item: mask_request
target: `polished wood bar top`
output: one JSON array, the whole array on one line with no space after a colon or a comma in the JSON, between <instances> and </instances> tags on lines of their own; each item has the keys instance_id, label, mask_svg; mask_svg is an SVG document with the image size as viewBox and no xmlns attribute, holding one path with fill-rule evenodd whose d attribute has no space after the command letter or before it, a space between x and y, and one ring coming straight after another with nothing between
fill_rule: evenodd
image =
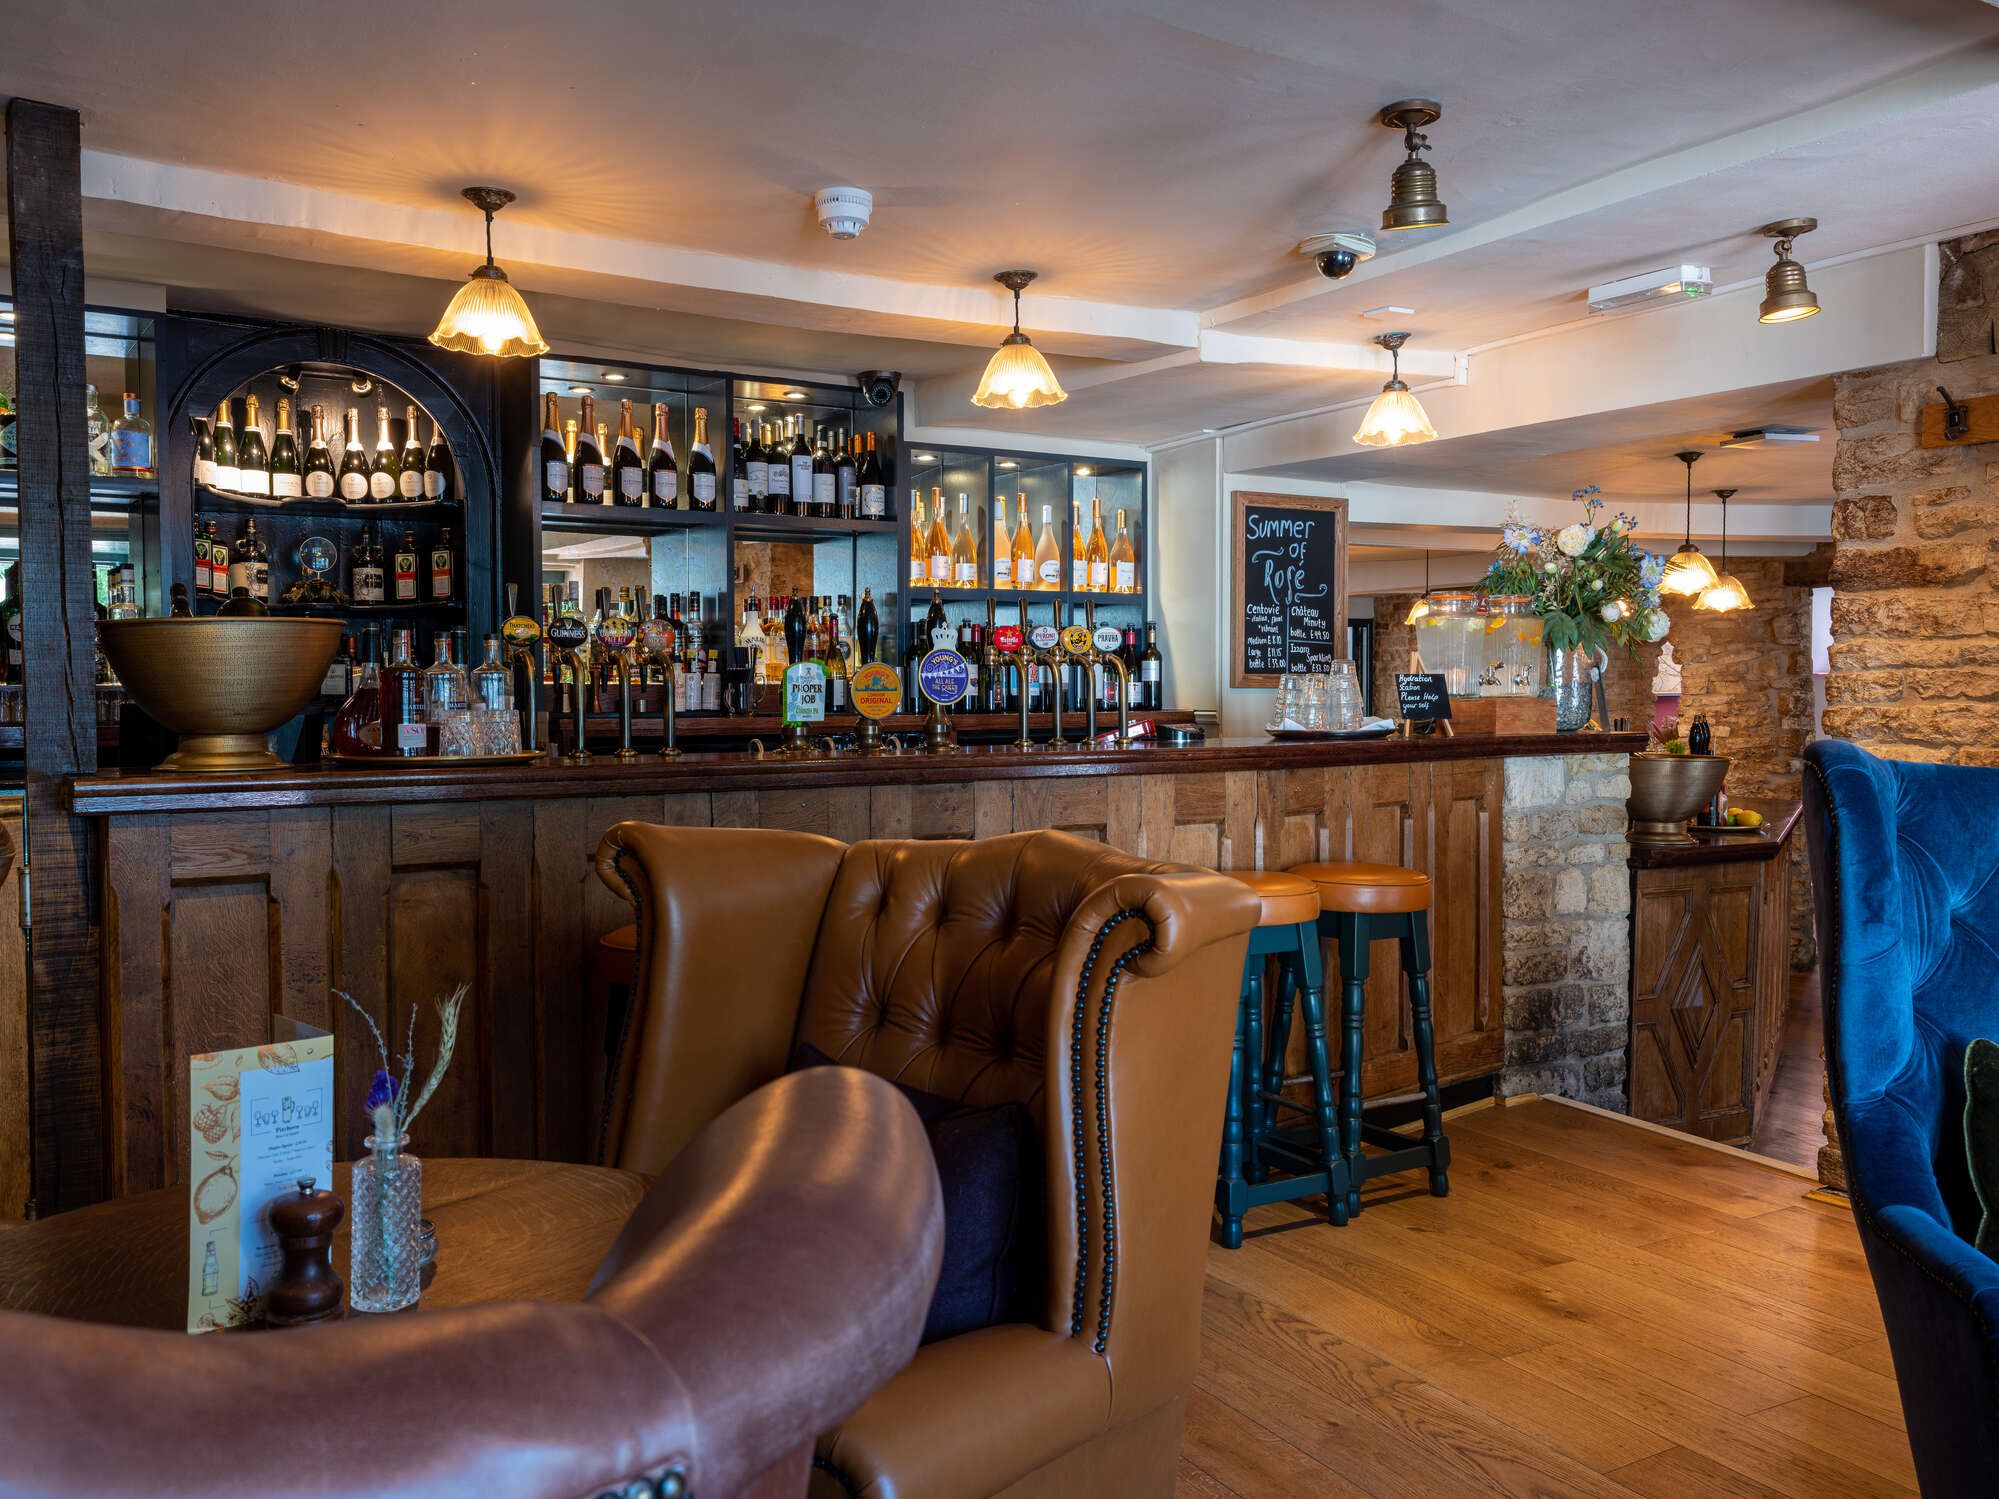
<instances>
[{"instance_id":1,"label":"polished wood bar top","mask_svg":"<svg viewBox=\"0 0 1999 1499\"><path fill-rule=\"evenodd\" d=\"M1128 748L965 747L942 757L918 753L800 758L690 752L675 760L660 759L650 744L634 764L600 753L580 766L552 759L516 766L408 769L385 760L383 768L306 768L249 774L191 775L150 771L105 773L77 778L70 785L71 807L80 814L113 816L151 812L239 810L302 806L633 796L705 791L762 790L1131 774L1152 775L1300 769L1361 764L1627 753L1645 746L1642 733L1578 733L1568 734L1424 736L1298 742L1254 736L1179 747L1140 742Z\"/></svg>"},{"instance_id":2,"label":"polished wood bar top","mask_svg":"<svg viewBox=\"0 0 1999 1499\"><path fill-rule=\"evenodd\" d=\"M418 1309L507 1300L580 1301L601 1260L643 1196L645 1180L634 1172L530 1160L423 1159L423 1213L437 1228L438 1257L427 1277ZM181 1331L186 1327L188 1191L181 1185L89 1206L0 1232L0 1308L116 1325ZM346 1279L350 1228L344 1220L333 1247L335 1267ZM351 1202L349 1164L334 1167L333 1189L345 1204Z\"/></svg>"},{"instance_id":3,"label":"polished wood bar top","mask_svg":"<svg viewBox=\"0 0 1999 1499\"><path fill-rule=\"evenodd\" d=\"M1693 831L1694 844L1630 844L1629 865L1634 869L1680 868L1707 864L1774 859L1782 851L1798 824L1802 805L1796 801L1742 798L1731 800L1731 805L1761 812L1765 820L1761 828L1752 833L1718 834Z\"/></svg>"}]
</instances>

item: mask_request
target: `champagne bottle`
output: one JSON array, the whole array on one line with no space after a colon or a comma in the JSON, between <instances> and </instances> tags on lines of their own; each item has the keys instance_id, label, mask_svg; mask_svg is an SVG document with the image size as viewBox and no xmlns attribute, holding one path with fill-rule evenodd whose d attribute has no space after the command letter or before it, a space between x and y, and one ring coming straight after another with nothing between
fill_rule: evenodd
<instances>
[{"instance_id":1,"label":"champagne bottle","mask_svg":"<svg viewBox=\"0 0 1999 1499\"><path fill-rule=\"evenodd\" d=\"M272 493L270 466L260 422L258 397L251 393L244 398L245 420L238 447L239 470L237 487L241 493L266 496Z\"/></svg>"},{"instance_id":2,"label":"champagne bottle","mask_svg":"<svg viewBox=\"0 0 1999 1499\"><path fill-rule=\"evenodd\" d=\"M858 473L860 516L866 519L886 519L886 482L874 432L866 434L866 448Z\"/></svg>"},{"instance_id":3,"label":"champagne bottle","mask_svg":"<svg viewBox=\"0 0 1999 1499\"><path fill-rule=\"evenodd\" d=\"M344 440L343 453L338 474L338 487L340 498L347 503L358 503L368 499L370 492L370 482L367 459L358 435L358 412L350 406L344 414Z\"/></svg>"},{"instance_id":4,"label":"champagne bottle","mask_svg":"<svg viewBox=\"0 0 1999 1499\"><path fill-rule=\"evenodd\" d=\"M669 433L669 407L664 403L655 403L653 410L654 431L648 465L650 502L655 508L679 509L679 471Z\"/></svg>"},{"instance_id":5,"label":"champagne bottle","mask_svg":"<svg viewBox=\"0 0 1999 1499\"><path fill-rule=\"evenodd\" d=\"M542 480L541 499L544 504L567 502L570 498L570 472L569 455L562 438L558 396L551 391L544 396L544 427L542 437Z\"/></svg>"},{"instance_id":6,"label":"champagne bottle","mask_svg":"<svg viewBox=\"0 0 1999 1499\"><path fill-rule=\"evenodd\" d=\"M766 508L769 486L769 462L763 443L762 424L753 420L750 425L743 463L746 477L747 509L753 513L762 513Z\"/></svg>"},{"instance_id":7,"label":"champagne bottle","mask_svg":"<svg viewBox=\"0 0 1999 1499\"><path fill-rule=\"evenodd\" d=\"M605 462L596 434L594 397L586 395L581 398L581 420L574 443L575 498L578 504L600 505L605 502Z\"/></svg>"},{"instance_id":8,"label":"champagne bottle","mask_svg":"<svg viewBox=\"0 0 1999 1499\"><path fill-rule=\"evenodd\" d=\"M303 469L297 443L291 427L291 411L289 398L280 397L277 403L276 430L269 453L269 473L271 492L277 498L297 498L303 495Z\"/></svg>"},{"instance_id":9,"label":"champagne bottle","mask_svg":"<svg viewBox=\"0 0 1999 1499\"><path fill-rule=\"evenodd\" d=\"M953 572L950 539L944 522L944 504L941 487L933 487L930 500L931 523L928 535L928 557L927 578L934 587L952 586Z\"/></svg>"},{"instance_id":10,"label":"champagne bottle","mask_svg":"<svg viewBox=\"0 0 1999 1499\"><path fill-rule=\"evenodd\" d=\"M1011 532L1006 522L1004 495L994 498L992 558L992 587L996 590L1014 588L1011 538Z\"/></svg>"},{"instance_id":11,"label":"champagne bottle","mask_svg":"<svg viewBox=\"0 0 1999 1499\"><path fill-rule=\"evenodd\" d=\"M369 499L377 503L386 503L396 499L398 491L399 462L390 431L387 403L378 403L378 438L374 455L369 467Z\"/></svg>"},{"instance_id":12,"label":"champagne bottle","mask_svg":"<svg viewBox=\"0 0 1999 1499\"><path fill-rule=\"evenodd\" d=\"M633 403L629 398L620 401L619 424L612 461L610 489L613 503L623 507L639 507L646 503L646 464L638 451L633 413Z\"/></svg>"},{"instance_id":13,"label":"champagne bottle","mask_svg":"<svg viewBox=\"0 0 1999 1499\"><path fill-rule=\"evenodd\" d=\"M240 483L240 473L229 402L225 400L218 404L214 422L213 437L214 456L211 483L218 490L236 491Z\"/></svg>"},{"instance_id":14,"label":"champagne bottle","mask_svg":"<svg viewBox=\"0 0 1999 1499\"><path fill-rule=\"evenodd\" d=\"M706 407L696 407L694 414L694 433L687 462L688 482L693 510L712 511L717 510L717 468L708 442L707 431L708 414Z\"/></svg>"},{"instance_id":15,"label":"champagne bottle","mask_svg":"<svg viewBox=\"0 0 1999 1499\"><path fill-rule=\"evenodd\" d=\"M190 424L196 443L193 471L193 482L198 486L212 486L214 482L214 444L212 430L208 421L200 417L191 417Z\"/></svg>"},{"instance_id":16,"label":"champagne bottle","mask_svg":"<svg viewBox=\"0 0 1999 1499\"><path fill-rule=\"evenodd\" d=\"M1116 533L1109 550L1110 586L1112 592L1125 594L1138 592L1136 555L1126 524L1126 511L1121 507L1116 510Z\"/></svg>"},{"instance_id":17,"label":"champagne bottle","mask_svg":"<svg viewBox=\"0 0 1999 1499\"><path fill-rule=\"evenodd\" d=\"M814 497L812 452L806 442L802 416L793 416L793 441L789 456L790 476L791 513L797 515L812 514Z\"/></svg>"},{"instance_id":18,"label":"champagne bottle","mask_svg":"<svg viewBox=\"0 0 1999 1499\"><path fill-rule=\"evenodd\" d=\"M431 444L424 462L423 494L432 502L449 503L455 498L455 467L448 447L442 435L440 422L433 418Z\"/></svg>"},{"instance_id":19,"label":"champagne bottle","mask_svg":"<svg viewBox=\"0 0 1999 1499\"><path fill-rule=\"evenodd\" d=\"M323 408L315 404L310 410L311 432L309 446L303 466L302 489L307 498L324 499L332 497L336 488L336 471L325 437Z\"/></svg>"},{"instance_id":20,"label":"champagne bottle","mask_svg":"<svg viewBox=\"0 0 1999 1499\"><path fill-rule=\"evenodd\" d=\"M1061 587L1061 568L1060 545L1053 527L1053 504L1044 504L1042 508L1041 527L1035 550L1035 586L1040 591L1059 591Z\"/></svg>"},{"instance_id":21,"label":"champagne bottle","mask_svg":"<svg viewBox=\"0 0 1999 1499\"><path fill-rule=\"evenodd\" d=\"M774 426L766 426L767 512L773 514L792 514L791 463L780 430Z\"/></svg>"},{"instance_id":22,"label":"champagne bottle","mask_svg":"<svg viewBox=\"0 0 1999 1499\"><path fill-rule=\"evenodd\" d=\"M412 404L407 406L405 418L406 430L398 467L398 497L405 502L419 501L424 497L424 454L419 435L417 407Z\"/></svg>"},{"instance_id":23,"label":"champagne bottle","mask_svg":"<svg viewBox=\"0 0 1999 1499\"><path fill-rule=\"evenodd\" d=\"M961 492L958 497L958 522L956 534L952 541L951 560L953 585L961 588L977 588L979 581L979 536L970 507L968 494Z\"/></svg>"}]
</instances>

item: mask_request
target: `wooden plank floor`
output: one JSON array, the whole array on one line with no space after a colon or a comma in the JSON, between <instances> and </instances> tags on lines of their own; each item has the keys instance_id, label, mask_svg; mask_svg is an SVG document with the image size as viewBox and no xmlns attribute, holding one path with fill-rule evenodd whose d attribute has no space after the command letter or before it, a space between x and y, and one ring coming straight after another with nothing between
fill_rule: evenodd
<instances>
[{"instance_id":1,"label":"wooden plank floor","mask_svg":"<svg viewBox=\"0 0 1999 1499\"><path fill-rule=\"evenodd\" d=\"M1826 1142L1823 1128L1825 1071L1822 1055L1822 1008L1818 972L1792 974L1790 1004L1779 1062L1766 1099L1756 1118L1750 1150L1816 1171L1819 1150Z\"/></svg>"},{"instance_id":2,"label":"wooden plank floor","mask_svg":"<svg viewBox=\"0 0 1999 1499\"><path fill-rule=\"evenodd\" d=\"M1770 1167L1547 1100L1452 1118L1452 1196L1433 1200L1410 1177L1376 1185L1354 1225L1337 1230L1291 1203L1253 1212L1242 1250L1210 1249L1200 1373L1190 1402L1176 1499L1292 1499L1447 1499L1498 1494L1528 1499L1870 1499L1916 1492L1882 1328L1850 1214L1804 1200L1811 1183Z\"/></svg>"}]
</instances>

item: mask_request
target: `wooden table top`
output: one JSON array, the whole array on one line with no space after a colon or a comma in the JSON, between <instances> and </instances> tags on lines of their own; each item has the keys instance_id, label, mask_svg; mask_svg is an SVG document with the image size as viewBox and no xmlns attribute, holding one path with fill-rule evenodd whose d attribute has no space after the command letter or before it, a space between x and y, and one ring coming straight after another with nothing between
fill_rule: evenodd
<instances>
[{"instance_id":1,"label":"wooden table top","mask_svg":"<svg viewBox=\"0 0 1999 1499\"><path fill-rule=\"evenodd\" d=\"M436 1227L439 1251L418 1308L504 1300L577 1301L645 1191L644 1178L626 1171L569 1164L512 1160L424 1158L423 1211ZM187 1192L175 1186L102 1203L0 1232L0 1308L118 1325L184 1330L187 1304ZM334 1244L335 1266L346 1279L349 1231L344 1221ZM348 1203L350 1166L336 1165L333 1190Z\"/></svg>"}]
</instances>

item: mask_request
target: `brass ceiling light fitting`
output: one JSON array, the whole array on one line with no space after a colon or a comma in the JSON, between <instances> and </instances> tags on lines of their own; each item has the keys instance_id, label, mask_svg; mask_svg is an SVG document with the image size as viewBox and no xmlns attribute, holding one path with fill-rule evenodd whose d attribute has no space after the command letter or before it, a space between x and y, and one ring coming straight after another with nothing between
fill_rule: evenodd
<instances>
[{"instance_id":1,"label":"brass ceiling light fitting","mask_svg":"<svg viewBox=\"0 0 1999 1499\"><path fill-rule=\"evenodd\" d=\"M462 189L462 195L485 213L486 259L457 291L428 340L435 346L453 351L500 357L535 357L549 351L525 302L494 261L492 251L492 224L495 213L515 199L515 194L505 189L473 186Z\"/></svg>"},{"instance_id":2,"label":"brass ceiling light fitting","mask_svg":"<svg viewBox=\"0 0 1999 1499\"><path fill-rule=\"evenodd\" d=\"M1776 263L1765 273L1766 296L1759 307L1759 323L1770 324L1795 321L1817 314L1821 309L1816 297L1809 288L1804 267L1791 255L1795 238L1816 229L1818 222L1815 218L1799 217L1766 224L1757 232L1775 240Z\"/></svg>"},{"instance_id":3,"label":"brass ceiling light fitting","mask_svg":"<svg viewBox=\"0 0 1999 1499\"><path fill-rule=\"evenodd\" d=\"M1728 571L1726 546L1727 542L1727 502L1738 490L1732 488L1713 490L1722 507L1721 574L1719 580L1696 600L1695 608L1709 612L1726 613L1741 610L1753 610L1754 606L1738 578Z\"/></svg>"},{"instance_id":4,"label":"brass ceiling light fitting","mask_svg":"<svg viewBox=\"0 0 1999 1499\"><path fill-rule=\"evenodd\" d=\"M1393 172L1390 203L1381 216L1381 230L1392 231L1445 226L1449 223L1447 207L1437 196L1437 175L1434 167L1419 155L1432 147L1422 130L1440 117L1442 107L1435 100L1406 99L1384 107L1377 116L1380 125L1403 132L1407 158Z\"/></svg>"},{"instance_id":5,"label":"brass ceiling light fitting","mask_svg":"<svg viewBox=\"0 0 1999 1499\"><path fill-rule=\"evenodd\" d=\"M1419 401L1399 377L1399 351L1410 335L1406 331L1377 335L1373 341L1391 353L1392 375L1370 407L1360 426L1353 435L1353 442L1367 446L1399 446L1436 440L1438 434Z\"/></svg>"},{"instance_id":6,"label":"brass ceiling light fitting","mask_svg":"<svg viewBox=\"0 0 1999 1499\"><path fill-rule=\"evenodd\" d=\"M1036 278L1037 273L1029 270L1010 270L996 273L993 279L1012 292L1014 303L1014 329L992 356L971 401L985 408L1027 409L1060 403L1068 398L1048 363L1023 332L1020 325L1020 292Z\"/></svg>"},{"instance_id":7,"label":"brass ceiling light fitting","mask_svg":"<svg viewBox=\"0 0 1999 1499\"><path fill-rule=\"evenodd\" d=\"M1691 478L1693 466L1703 455L1699 450L1684 450L1674 456L1686 466L1686 529L1682 547L1668 562L1659 585L1663 593L1684 597L1700 595L1717 584L1720 578L1713 565L1691 539Z\"/></svg>"}]
</instances>

